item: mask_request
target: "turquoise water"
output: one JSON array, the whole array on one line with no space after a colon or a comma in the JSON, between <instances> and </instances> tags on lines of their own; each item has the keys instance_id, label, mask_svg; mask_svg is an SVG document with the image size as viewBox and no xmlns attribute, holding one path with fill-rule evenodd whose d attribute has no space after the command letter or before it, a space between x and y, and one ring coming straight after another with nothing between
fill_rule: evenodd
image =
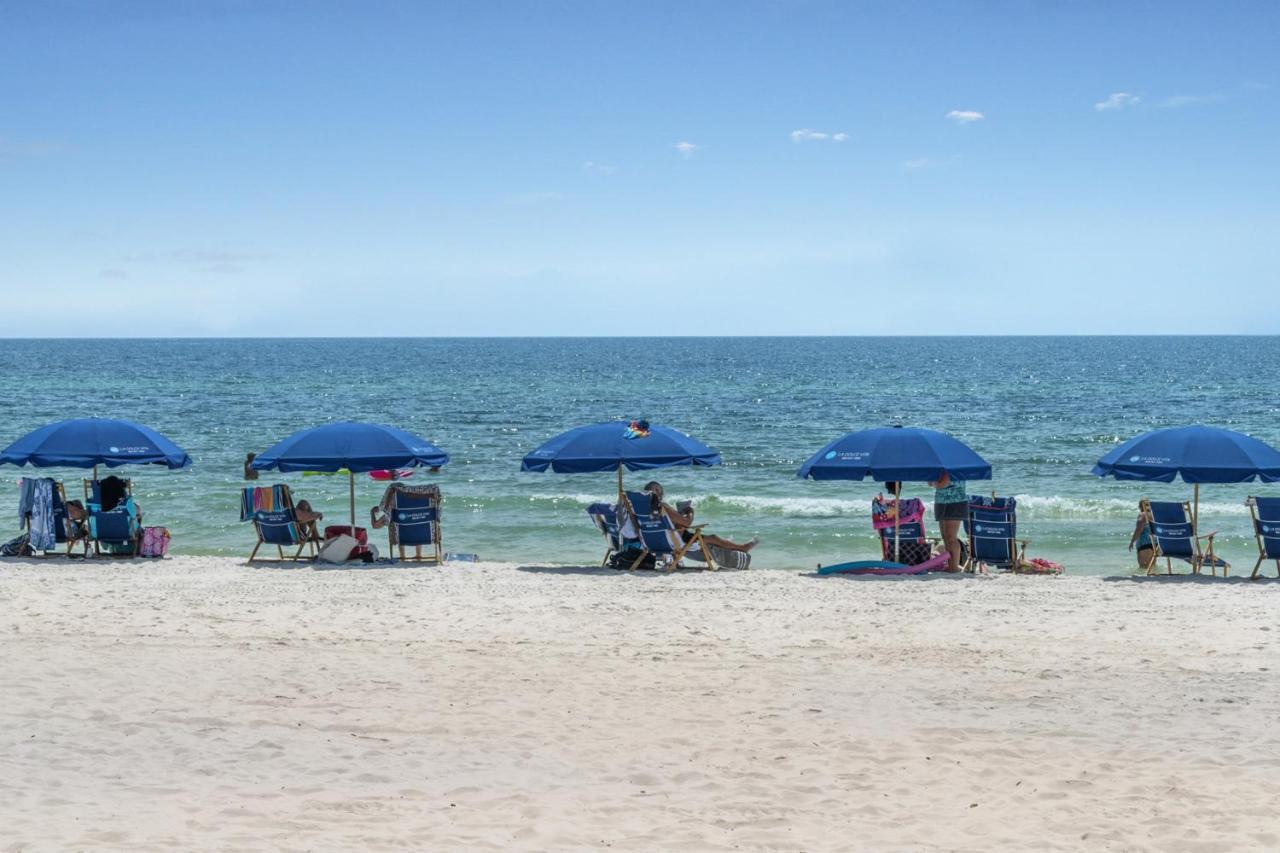
<instances>
[{"instance_id":1,"label":"turquoise water","mask_svg":"<svg viewBox=\"0 0 1280 853\"><path fill-rule=\"evenodd\" d=\"M196 464L185 471L128 469L149 522L170 527L176 553L247 555L254 534L237 520L242 459L297 429L330 419L380 420L415 431L449 451L453 461L435 478L445 493L445 549L475 553L484 559L582 564L597 561L603 549L582 508L613 493L612 476L520 473L520 457L549 436L580 423L638 417L684 429L723 452L722 468L659 471L669 497L695 499L700 519L728 538L761 537L755 565L788 570L877 554L868 519L875 483L813 483L794 478L800 463L832 437L858 428L897 423L943 429L965 440L995 465L995 481L973 487L1021 497L1021 534L1033 541L1030 553L1061 561L1077 574L1128 571L1127 541L1141 494L1191 498L1186 484L1119 484L1090 476L1092 462L1118 441L1152 427L1200 421L1236 428L1280 446L1280 400L1269 380L1280 372L1280 337L1112 338L903 338L188 340L0 340L0 441L5 443L46 422L73 416L123 416L155 426L191 452ZM1257 555L1243 498L1256 490L1280 495L1280 487L1255 484L1202 487L1203 527L1220 530L1219 549L1239 568L1251 567ZM287 475L282 478L335 522L348 515L345 478ZM25 469L4 466L0 513L16 532L16 480ZM367 478L357 485L361 518L382 490ZM84 472L57 470L70 487Z\"/></svg>"}]
</instances>

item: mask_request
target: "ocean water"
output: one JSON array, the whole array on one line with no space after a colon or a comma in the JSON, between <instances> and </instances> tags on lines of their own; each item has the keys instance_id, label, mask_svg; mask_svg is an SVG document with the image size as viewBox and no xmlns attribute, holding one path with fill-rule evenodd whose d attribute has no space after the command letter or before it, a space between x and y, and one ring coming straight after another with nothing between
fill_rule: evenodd
<instances>
[{"instance_id":1,"label":"ocean water","mask_svg":"<svg viewBox=\"0 0 1280 853\"><path fill-rule=\"evenodd\" d=\"M261 450L295 430L332 419L379 420L421 434L451 453L452 462L432 478L444 493L444 547L502 561L594 564L604 549L583 508L614 493L613 475L521 474L520 458L544 439L576 424L639 417L683 429L723 452L724 466L628 475L636 486L656 475L672 499L692 498L710 530L737 540L760 536L755 565L788 570L879 555L868 517L874 482L815 483L794 477L801 462L833 437L860 428L898 423L945 430L966 441L994 465L995 480L970 486L1020 497L1020 535L1033 541L1029 553L1063 562L1073 574L1114 574L1133 568L1127 545L1140 496L1191 498L1186 484L1122 484L1090 476L1091 464L1117 442L1153 427L1199 422L1228 426L1280 446L1280 396L1268 380L1280 373L1280 337L1069 337L1060 338L865 338L0 340L0 444L47 422L74 416L128 417L152 425L190 451L196 463L186 470L126 468L149 523L171 528L175 553L247 555L254 540L252 528L237 521L244 453ZM1251 567L1257 554L1243 500L1249 493L1280 494L1280 485L1202 486L1202 528L1219 530L1219 549L1239 570ZM336 523L348 514L346 478L264 473L262 483L284 480ZM0 467L0 515L16 533L17 478L31 468ZM380 483L358 480L358 515L363 519L382 491ZM76 493L83 471L50 469ZM921 483L905 493L932 498Z\"/></svg>"}]
</instances>

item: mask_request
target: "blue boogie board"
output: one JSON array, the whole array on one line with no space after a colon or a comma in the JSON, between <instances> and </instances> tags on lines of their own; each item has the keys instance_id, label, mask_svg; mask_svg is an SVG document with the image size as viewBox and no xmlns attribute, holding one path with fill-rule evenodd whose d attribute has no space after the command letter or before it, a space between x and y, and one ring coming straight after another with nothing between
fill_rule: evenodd
<instances>
[{"instance_id":1,"label":"blue boogie board","mask_svg":"<svg viewBox=\"0 0 1280 853\"><path fill-rule=\"evenodd\" d=\"M820 575L847 574L880 575L896 575L921 574L928 571L927 565L923 564L912 566L885 560L862 560L821 567L816 572Z\"/></svg>"}]
</instances>

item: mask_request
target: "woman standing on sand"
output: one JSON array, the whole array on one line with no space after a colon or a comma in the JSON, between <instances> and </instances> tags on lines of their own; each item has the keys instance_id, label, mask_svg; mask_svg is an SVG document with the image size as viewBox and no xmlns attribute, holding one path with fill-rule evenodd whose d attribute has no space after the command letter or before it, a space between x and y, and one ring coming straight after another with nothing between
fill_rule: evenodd
<instances>
[{"instance_id":1,"label":"woman standing on sand","mask_svg":"<svg viewBox=\"0 0 1280 853\"><path fill-rule=\"evenodd\" d=\"M966 519L968 510L967 481L952 479L945 470L939 480L928 483L935 488L934 516L939 525L942 539L949 556L946 572L957 572L961 570L960 562L962 554L959 533L962 523Z\"/></svg>"}]
</instances>

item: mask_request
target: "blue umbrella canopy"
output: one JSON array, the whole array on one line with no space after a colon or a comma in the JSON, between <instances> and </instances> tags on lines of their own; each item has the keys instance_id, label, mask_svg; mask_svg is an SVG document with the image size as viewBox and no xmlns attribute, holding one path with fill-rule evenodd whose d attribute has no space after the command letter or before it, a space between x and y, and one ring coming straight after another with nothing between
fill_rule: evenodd
<instances>
[{"instance_id":1,"label":"blue umbrella canopy","mask_svg":"<svg viewBox=\"0 0 1280 853\"><path fill-rule=\"evenodd\" d=\"M541 472L549 470L558 473L593 473L618 471L622 466L631 471L648 470L671 466L712 466L722 463L719 452L676 430L638 420L608 422L578 427L557 435L524 457L520 470Z\"/></svg>"},{"instance_id":2,"label":"blue umbrella canopy","mask_svg":"<svg viewBox=\"0 0 1280 853\"><path fill-rule=\"evenodd\" d=\"M882 481L928 482L938 480L944 472L958 479L967 480L992 479L992 466L961 441L945 433L927 429L896 427L866 429L848 434L831 442L803 464L798 473L798 477L819 480L860 480L867 478Z\"/></svg>"},{"instance_id":3,"label":"blue umbrella canopy","mask_svg":"<svg viewBox=\"0 0 1280 853\"><path fill-rule=\"evenodd\" d=\"M0 454L0 464L13 464L18 466L91 468L100 465L113 468L128 464L157 464L176 470L192 463L187 452L150 427L124 420L91 418L80 418L57 422L39 428L17 440Z\"/></svg>"},{"instance_id":4,"label":"blue umbrella canopy","mask_svg":"<svg viewBox=\"0 0 1280 853\"><path fill-rule=\"evenodd\" d=\"M1128 440L1103 456L1092 469L1092 473L1101 477L1112 476L1119 480L1171 482L1178 477L1190 484L1247 482L1260 478L1265 482L1280 481L1280 452L1263 442L1238 432L1222 428L1198 425L1153 430Z\"/></svg>"},{"instance_id":5,"label":"blue umbrella canopy","mask_svg":"<svg viewBox=\"0 0 1280 853\"><path fill-rule=\"evenodd\" d=\"M281 441L256 457L250 466L254 469L287 472L311 471L334 472L344 469L354 473L378 470L420 467L438 467L447 463L449 458L444 451L422 438L391 426L353 422L335 422L297 432Z\"/></svg>"}]
</instances>

